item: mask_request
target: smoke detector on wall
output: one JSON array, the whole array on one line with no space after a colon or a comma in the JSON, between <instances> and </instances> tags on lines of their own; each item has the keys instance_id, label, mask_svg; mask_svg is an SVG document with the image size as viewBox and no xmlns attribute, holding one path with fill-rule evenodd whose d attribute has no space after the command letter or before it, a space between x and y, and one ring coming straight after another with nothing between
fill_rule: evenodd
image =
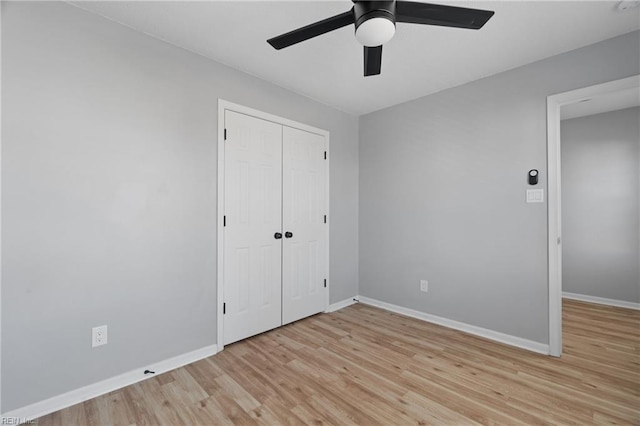
<instances>
[{"instance_id":1,"label":"smoke detector on wall","mask_svg":"<svg viewBox=\"0 0 640 426\"><path fill-rule=\"evenodd\" d=\"M640 0L623 0L619 3L618 8L618 10L622 11L626 11L631 9L638 8L640 5Z\"/></svg>"}]
</instances>

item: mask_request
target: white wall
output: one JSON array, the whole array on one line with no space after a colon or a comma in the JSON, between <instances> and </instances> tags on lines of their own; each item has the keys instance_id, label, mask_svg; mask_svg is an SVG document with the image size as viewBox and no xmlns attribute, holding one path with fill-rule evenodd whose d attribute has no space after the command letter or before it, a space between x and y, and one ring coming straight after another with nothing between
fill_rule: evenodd
<instances>
[{"instance_id":1,"label":"white wall","mask_svg":"<svg viewBox=\"0 0 640 426\"><path fill-rule=\"evenodd\" d=\"M563 291L578 294L636 303L640 302L639 252L640 178L640 108L632 108L567 120L561 122L563 273L562 279Z\"/></svg>"},{"instance_id":2,"label":"white wall","mask_svg":"<svg viewBox=\"0 0 640 426\"><path fill-rule=\"evenodd\" d=\"M335 302L358 294L358 120L351 116L68 5L55 2L2 2L2 359L2 409L3 413L139 367L216 343L216 188L217 100L221 98L331 131L331 302ZM109 345L91 350L91 326L109 325Z\"/></svg>"},{"instance_id":3,"label":"white wall","mask_svg":"<svg viewBox=\"0 0 640 426\"><path fill-rule=\"evenodd\" d=\"M634 32L367 115L360 117L360 294L381 301L541 343L548 344L547 204L526 204L527 171L534 168L540 171L539 188L546 188L546 96L638 74L640 70L640 32ZM429 279L429 293L419 292L419 279Z\"/></svg>"}]
</instances>

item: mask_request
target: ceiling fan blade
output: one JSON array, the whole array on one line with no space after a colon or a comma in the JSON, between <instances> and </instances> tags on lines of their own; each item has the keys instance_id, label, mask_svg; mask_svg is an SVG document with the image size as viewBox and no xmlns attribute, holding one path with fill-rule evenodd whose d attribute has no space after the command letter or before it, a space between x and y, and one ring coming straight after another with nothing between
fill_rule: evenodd
<instances>
[{"instance_id":1,"label":"ceiling fan blade","mask_svg":"<svg viewBox=\"0 0 640 426\"><path fill-rule=\"evenodd\" d=\"M281 49L315 37L354 23L353 8L351 10L343 13L311 24L270 39L266 41L277 50Z\"/></svg>"},{"instance_id":2,"label":"ceiling fan blade","mask_svg":"<svg viewBox=\"0 0 640 426\"><path fill-rule=\"evenodd\" d=\"M382 54L382 46L372 47L368 47L364 46L364 76L369 76L376 75L380 74L381 70Z\"/></svg>"},{"instance_id":3,"label":"ceiling fan blade","mask_svg":"<svg viewBox=\"0 0 640 426\"><path fill-rule=\"evenodd\" d=\"M415 2L398 0L396 3L396 21L399 22L443 26L472 29L479 29L494 15L493 11L449 6Z\"/></svg>"}]
</instances>

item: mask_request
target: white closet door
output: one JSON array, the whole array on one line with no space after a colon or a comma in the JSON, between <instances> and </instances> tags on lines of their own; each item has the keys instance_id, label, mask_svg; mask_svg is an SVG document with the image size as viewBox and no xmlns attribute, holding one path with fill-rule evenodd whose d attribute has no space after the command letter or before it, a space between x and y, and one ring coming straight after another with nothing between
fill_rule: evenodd
<instances>
[{"instance_id":1,"label":"white closet door","mask_svg":"<svg viewBox=\"0 0 640 426\"><path fill-rule=\"evenodd\" d=\"M326 227L324 223L325 207L325 177L326 170L324 156L325 138L319 135L285 126L283 132L283 229L285 236L283 245L282 292L283 303L282 310L282 323L286 324L322 311L325 307L325 292L324 281L327 277L326 252Z\"/></svg>"},{"instance_id":2,"label":"white closet door","mask_svg":"<svg viewBox=\"0 0 640 426\"><path fill-rule=\"evenodd\" d=\"M281 325L281 279L282 239L276 239L274 234L282 232L282 126L274 123L231 111L225 111L225 127L227 134L225 145L225 177L224 200L226 225L224 229L224 283L223 294L225 306L224 323L224 344L228 344L274 328Z\"/></svg>"}]
</instances>

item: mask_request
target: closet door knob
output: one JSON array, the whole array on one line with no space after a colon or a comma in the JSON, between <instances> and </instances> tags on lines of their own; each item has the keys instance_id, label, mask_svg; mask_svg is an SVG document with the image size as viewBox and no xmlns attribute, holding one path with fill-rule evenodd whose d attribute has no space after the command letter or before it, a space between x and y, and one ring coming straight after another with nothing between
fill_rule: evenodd
<instances>
[{"instance_id":1,"label":"closet door knob","mask_svg":"<svg viewBox=\"0 0 640 426\"><path fill-rule=\"evenodd\" d=\"M281 239L282 237L282 233L277 232L274 234L274 238L277 239Z\"/></svg>"},{"instance_id":2,"label":"closet door knob","mask_svg":"<svg viewBox=\"0 0 640 426\"><path fill-rule=\"evenodd\" d=\"M293 233L291 232L285 232L285 237L287 238L291 238L293 237Z\"/></svg>"}]
</instances>

